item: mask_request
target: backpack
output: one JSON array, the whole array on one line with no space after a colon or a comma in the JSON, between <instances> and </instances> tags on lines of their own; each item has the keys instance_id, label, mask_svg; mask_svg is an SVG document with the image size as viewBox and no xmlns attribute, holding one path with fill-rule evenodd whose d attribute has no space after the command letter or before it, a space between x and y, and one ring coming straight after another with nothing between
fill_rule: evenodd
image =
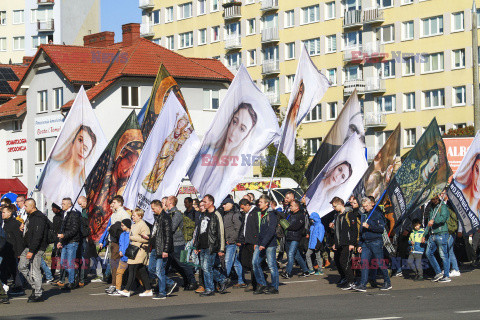
<instances>
[{"instance_id":1,"label":"backpack","mask_svg":"<svg viewBox=\"0 0 480 320\"><path fill-rule=\"evenodd\" d=\"M49 244L51 244L57 241L57 235L53 227L53 223L45 216L44 215L45 221L45 233L48 245Z\"/></svg>"},{"instance_id":2,"label":"backpack","mask_svg":"<svg viewBox=\"0 0 480 320\"><path fill-rule=\"evenodd\" d=\"M182 231L184 238L186 242L190 241L193 237L193 233L195 229L195 221L191 219L187 216L184 214L182 214L183 218L183 226Z\"/></svg>"},{"instance_id":3,"label":"backpack","mask_svg":"<svg viewBox=\"0 0 480 320\"><path fill-rule=\"evenodd\" d=\"M90 237L91 231L88 223L88 219L81 217L81 224L80 229L82 238L87 238L89 235Z\"/></svg>"},{"instance_id":4,"label":"backpack","mask_svg":"<svg viewBox=\"0 0 480 320\"><path fill-rule=\"evenodd\" d=\"M121 223L122 222L118 221L117 222L110 226L109 230L110 240L113 243L119 243L119 239L121 234L123 231L121 228Z\"/></svg>"},{"instance_id":5,"label":"backpack","mask_svg":"<svg viewBox=\"0 0 480 320\"><path fill-rule=\"evenodd\" d=\"M447 220L447 223L448 231L450 234L454 234L457 232L458 228L458 220L457 216L455 212L449 208L448 207L449 214L450 214Z\"/></svg>"}]
</instances>

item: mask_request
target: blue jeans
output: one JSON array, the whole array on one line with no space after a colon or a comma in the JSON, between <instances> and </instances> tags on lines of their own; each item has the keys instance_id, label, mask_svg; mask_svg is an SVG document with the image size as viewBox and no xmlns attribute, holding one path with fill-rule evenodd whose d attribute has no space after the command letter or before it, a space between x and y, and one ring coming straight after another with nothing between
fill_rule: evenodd
<instances>
[{"instance_id":1,"label":"blue jeans","mask_svg":"<svg viewBox=\"0 0 480 320\"><path fill-rule=\"evenodd\" d=\"M222 274L216 269L214 267L216 257L216 253L211 254L209 249L202 249L199 254L200 261L204 275L205 292L213 292L215 288L214 287L214 280L219 283L223 283L226 279L224 275Z\"/></svg>"},{"instance_id":2,"label":"blue jeans","mask_svg":"<svg viewBox=\"0 0 480 320\"><path fill-rule=\"evenodd\" d=\"M233 265L234 267L238 277L238 284L244 284L243 273L242 266L239 260L239 255L237 252L238 245L234 244L230 244L225 246L225 261L227 278L229 276L232 268Z\"/></svg>"},{"instance_id":3,"label":"blue jeans","mask_svg":"<svg viewBox=\"0 0 480 320\"><path fill-rule=\"evenodd\" d=\"M435 272L435 274L441 273L440 267L434 255L435 251L439 248L439 253L442 260L444 272L444 277L449 277L450 265L448 250L448 242L449 234L435 234L431 235L428 241L426 252L426 256Z\"/></svg>"},{"instance_id":4,"label":"blue jeans","mask_svg":"<svg viewBox=\"0 0 480 320\"><path fill-rule=\"evenodd\" d=\"M193 239L189 241L188 241L185 246L185 250L187 250L187 258L190 259L191 257L192 261L192 262L195 268L195 270L198 270L199 266L199 259L197 254L195 254L193 246Z\"/></svg>"},{"instance_id":5,"label":"blue jeans","mask_svg":"<svg viewBox=\"0 0 480 320\"><path fill-rule=\"evenodd\" d=\"M154 276L158 276L157 271L157 262L156 249L152 249L150 253L149 263L147 267L147 270L150 278L153 279L156 277Z\"/></svg>"},{"instance_id":6,"label":"blue jeans","mask_svg":"<svg viewBox=\"0 0 480 320\"><path fill-rule=\"evenodd\" d=\"M42 256L41 263L41 268L45 274L46 280L52 280L53 278L53 276L51 270L48 266Z\"/></svg>"},{"instance_id":7,"label":"blue jeans","mask_svg":"<svg viewBox=\"0 0 480 320\"><path fill-rule=\"evenodd\" d=\"M267 284L263 272L261 265L262 261L266 257L269 268L270 269L272 286L273 287L278 290L279 282L279 276L276 258L276 246L272 247L269 247L264 250L260 251L258 245L255 249L252 260L252 263L256 281L262 286L267 286Z\"/></svg>"},{"instance_id":8,"label":"blue jeans","mask_svg":"<svg viewBox=\"0 0 480 320\"><path fill-rule=\"evenodd\" d=\"M288 260L286 269L286 273L290 275L292 271L294 262L294 258L300 266L303 272L307 272L308 268L298 249L298 246L299 242L297 241L287 241L286 244Z\"/></svg>"},{"instance_id":9,"label":"blue jeans","mask_svg":"<svg viewBox=\"0 0 480 320\"><path fill-rule=\"evenodd\" d=\"M167 265L168 258L160 258L162 257L156 258L158 257L152 255L150 259L154 261L155 267L155 273L158 278L158 283L159 293L165 295L166 295L166 285L172 286L175 282L169 278L165 273L166 263Z\"/></svg>"},{"instance_id":10,"label":"blue jeans","mask_svg":"<svg viewBox=\"0 0 480 320\"><path fill-rule=\"evenodd\" d=\"M74 284L75 280L75 265L76 255L79 243L77 242L71 242L63 247L62 249L61 258L61 267L68 271L68 280L71 285Z\"/></svg>"},{"instance_id":11,"label":"blue jeans","mask_svg":"<svg viewBox=\"0 0 480 320\"><path fill-rule=\"evenodd\" d=\"M391 282L388 273L388 269L384 259L383 250L383 239L365 242L364 242L362 246L361 257L361 276L360 285L365 287L369 279L369 274L374 275L370 270L375 269L375 271L379 268L381 270L385 284L390 284Z\"/></svg>"},{"instance_id":12,"label":"blue jeans","mask_svg":"<svg viewBox=\"0 0 480 320\"><path fill-rule=\"evenodd\" d=\"M449 252L448 250L451 270L459 271L459 268L458 263L456 257L454 253L454 243L455 239L453 235L449 234L448 244Z\"/></svg>"},{"instance_id":13,"label":"blue jeans","mask_svg":"<svg viewBox=\"0 0 480 320\"><path fill-rule=\"evenodd\" d=\"M80 282L84 283L90 271L90 260L88 257L88 246L86 238L84 238L81 243L80 252L81 250L81 265L79 273L79 282Z\"/></svg>"}]
</instances>

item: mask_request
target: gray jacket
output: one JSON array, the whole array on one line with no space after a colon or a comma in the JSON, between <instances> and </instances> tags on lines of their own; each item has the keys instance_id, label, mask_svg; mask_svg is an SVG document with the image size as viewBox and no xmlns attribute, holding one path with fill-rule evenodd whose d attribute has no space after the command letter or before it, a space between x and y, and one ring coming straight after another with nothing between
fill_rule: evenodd
<instances>
[{"instance_id":1,"label":"gray jacket","mask_svg":"<svg viewBox=\"0 0 480 320\"><path fill-rule=\"evenodd\" d=\"M167 210L167 212L171 217L172 221L173 239L173 243L174 247L179 246L185 245L185 242L183 234L183 216L181 212L175 207L171 208L173 209Z\"/></svg>"},{"instance_id":2,"label":"gray jacket","mask_svg":"<svg viewBox=\"0 0 480 320\"><path fill-rule=\"evenodd\" d=\"M239 233L242 225L242 216L239 211L234 208L230 211L224 213L223 220L225 232L225 239L228 244L233 244L238 242Z\"/></svg>"}]
</instances>

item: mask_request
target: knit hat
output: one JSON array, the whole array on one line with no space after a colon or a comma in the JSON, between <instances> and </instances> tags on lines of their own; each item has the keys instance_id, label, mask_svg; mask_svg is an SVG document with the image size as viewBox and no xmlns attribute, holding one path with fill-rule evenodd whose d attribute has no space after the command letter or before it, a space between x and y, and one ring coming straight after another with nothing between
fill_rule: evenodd
<instances>
[{"instance_id":1,"label":"knit hat","mask_svg":"<svg viewBox=\"0 0 480 320\"><path fill-rule=\"evenodd\" d=\"M130 219L123 219L121 223L127 227L129 229L131 228L132 222Z\"/></svg>"}]
</instances>

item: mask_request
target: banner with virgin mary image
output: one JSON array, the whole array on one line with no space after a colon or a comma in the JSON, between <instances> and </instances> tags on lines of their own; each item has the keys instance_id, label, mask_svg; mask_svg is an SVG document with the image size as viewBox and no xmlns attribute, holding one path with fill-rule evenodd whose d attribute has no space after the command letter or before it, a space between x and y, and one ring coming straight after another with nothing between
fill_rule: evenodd
<instances>
[{"instance_id":1,"label":"banner with virgin mary image","mask_svg":"<svg viewBox=\"0 0 480 320\"><path fill-rule=\"evenodd\" d=\"M144 144L142 135L135 111L132 111L129 116L124 122L109 143L98 161L90 173L85 183L85 191L88 202L87 207L89 213L89 224L91 231L91 238L96 241L102 235L105 228L112 213L110 208L110 204L114 196L123 194L126 185L133 171L133 169L139 157Z\"/></svg>"},{"instance_id":2,"label":"banner with virgin mary image","mask_svg":"<svg viewBox=\"0 0 480 320\"><path fill-rule=\"evenodd\" d=\"M340 148L325 166L323 170L318 175L305 193L307 209L310 214L314 212L318 213L321 218L333 210L330 201L335 197L340 197L346 202L360 179L364 174L368 166L365 156L364 149L364 142L358 134L354 133L350 137Z\"/></svg>"},{"instance_id":3,"label":"banner with virgin mary image","mask_svg":"<svg viewBox=\"0 0 480 320\"><path fill-rule=\"evenodd\" d=\"M438 127L436 119L434 118L413 148L404 159L400 167L388 186L386 192L393 208L395 224L397 225L401 222L416 209L423 205L434 196L440 193L445 187L452 172L448 163L445 146Z\"/></svg>"},{"instance_id":4,"label":"banner with virgin mary image","mask_svg":"<svg viewBox=\"0 0 480 320\"><path fill-rule=\"evenodd\" d=\"M187 113L175 94L171 92L146 141L142 151L123 193L124 201L124 206L130 209L141 208L146 212L144 218L148 223L153 223L153 215L150 206L152 200L168 196L175 195L181 181L185 176L194 156L198 150L200 142L192 126Z\"/></svg>"},{"instance_id":5,"label":"banner with virgin mary image","mask_svg":"<svg viewBox=\"0 0 480 320\"><path fill-rule=\"evenodd\" d=\"M360 138L363 142L365 148L365 134L363 118L361 108L356 90L355 89L349 98L326 136L308 167L304 175L308 183L311 184L331 158L351 135L354 133L360 134Z\"/></svg>"},{"instance_id":6,"label":"banner with virgin mary image","mask_svg":"<svg viewBox=\"0 0 480 320\"><path fill-rule=\"evenodd\" d=\"M480 227L480 222L479 218L480 210L480 132L477 132L476 136L465 155L459 166L447 191L448 197L455 209L458 218L463 228L462 232L468 235L476 232Z\"/></svg>"},{"instance_id":7,"label":"banner with virgin mary image","mask_svg":"<svg viewBox=\"0 0 480 320\"><path fill-rule=\"evenodd\" d=\"M293 87L287 109L286 115L281 128L282 136L280 140L279 150L283 152L292 165L295 159L295 150L296 132L298 127L302 121L312 109L319 103L330 85L328 79L321 73L318 70L312 61L305 47L303 45L294 80Z\"/></svg>"},{"instance_id":8,"label":"banner with virgin mary image","mask_svg":"<svg viewBox=\"0 0 480 320\"><path fill-rule=\"evenodd\" d=\"M59 204L63 198L68 197L75 201L82 189L85 181L90 172L104 150L107 144L107 140L89 101L83 86L82 86L79 91L50 153L41 175L37 183L37 189L43 193L45 197L54 203Z\"/></svg>"},{"instance_id":9,"label":"banner with virgin mary image","mask_svg":"<svg viewBox=\"0 0 480 320\"><path fill-rule=\"evenodd\" d=\"M216 113L215 117L209 129L203 139L202 144L188 173L191 182L199 192L201 197L210 194L215 198L215 206L218 207L226 196L247 173L259 155L266 147L279 138L279 129L277 117L267 98L258 88L252 80L243 64L239 69Z\"/></svg>"}]
</instances>

